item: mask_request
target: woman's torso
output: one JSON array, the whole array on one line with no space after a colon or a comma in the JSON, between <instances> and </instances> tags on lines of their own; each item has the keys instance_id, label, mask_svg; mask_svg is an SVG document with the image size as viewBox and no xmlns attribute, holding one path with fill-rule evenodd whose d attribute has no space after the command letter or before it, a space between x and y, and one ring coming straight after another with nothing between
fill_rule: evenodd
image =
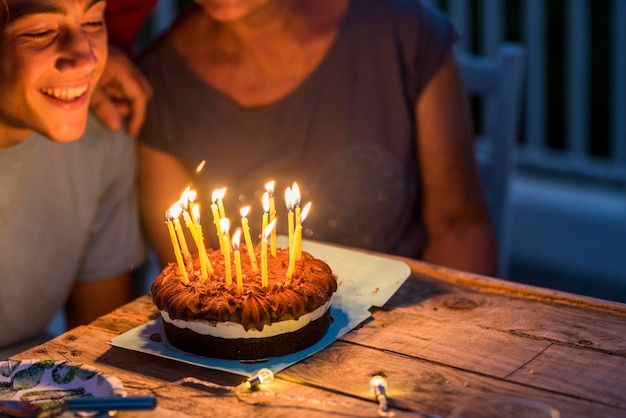
<instances>
[{"instance_id":1,"label":"woman's torso","mask_svg":"<svg viewBox=\"0 0 626 418\"><path fill-rule=\"evenodd\" d=\"M415 96L409 92L411 81L406 79L403 46L398 43L398 29L395 20L399 15L390 1L360 0L351 2L336 34L319 63L287 94L262 107L244 107L220 88L207 84L205 79L182 61L179 52L167 38L144 58L143 65L155 88L155 95L146 128L142 134L143 141L178 156L191 172L202 159L208 161L199 180L199 194L208 200L214 188L228 187L226 200L227 214L234 223L238 218L238 208L244 205L252 205L251 226L255 236L260 233L261 197L266 181L276 180L280 232L285 233L286 220L282 196L285 188L297 180L302 192L302 204L312 200L313 208L305 223L305 237L374 250L418 256L425 242L423 226L419 218L419 171L416 163L414 110Z\"/></svg>"}]
</instances>

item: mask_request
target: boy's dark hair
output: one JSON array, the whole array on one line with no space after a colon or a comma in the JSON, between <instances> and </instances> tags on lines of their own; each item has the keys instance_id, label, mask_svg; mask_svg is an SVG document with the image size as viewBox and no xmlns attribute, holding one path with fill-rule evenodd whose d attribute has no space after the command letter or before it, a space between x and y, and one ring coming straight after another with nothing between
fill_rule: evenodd
<instances>
[{"instance_id":1,"label":"boy's dark hair","mask_svg":"<svg viewBox=\"0 0 626 418\"><path fill-rule=\"evenodd\" d=\"M0 29L2 28L8 23L9 19L9 7L6 0L0 0L0 2L3 7L0 7Z\"/></svg>"}]
</instances>

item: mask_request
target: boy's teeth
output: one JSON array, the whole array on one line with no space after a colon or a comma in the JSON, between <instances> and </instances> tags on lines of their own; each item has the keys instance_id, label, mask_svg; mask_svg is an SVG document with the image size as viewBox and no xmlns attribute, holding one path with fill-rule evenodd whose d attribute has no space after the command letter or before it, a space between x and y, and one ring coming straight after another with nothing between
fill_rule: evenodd
<instances>
[{"instance_id":1,"label":"boy's teeth","mask_svg":"<svg viewBox=\"0 0 626 418\"><path fill-rule=\"evenodd\" d=\"M88 87L87 84L83 86L70 88L46 88L42 89L42 92L57 99L61 100L70 101L76 99L84 94Z\"/></svg>"}]
</instances>

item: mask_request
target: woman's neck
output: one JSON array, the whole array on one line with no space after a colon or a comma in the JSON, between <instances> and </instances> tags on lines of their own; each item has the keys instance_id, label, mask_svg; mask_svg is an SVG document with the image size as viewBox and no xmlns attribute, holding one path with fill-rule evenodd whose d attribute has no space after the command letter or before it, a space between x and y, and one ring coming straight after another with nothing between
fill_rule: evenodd
<instances>
[{"instance_id":1,"label":"woman's neck","mask_svg":"<svg viewBox=\"0 0 626 418\"><path fill-rule=\"evenodd\" d=\"M235 22L218 22L198 8L192 9L173 27L172 34L174 44L189 66L209 84L227 95L244 107L262 106L274 102L295 89L321 62L336 38L349 0L279 0Z\"/></svg>"}]
</instances>

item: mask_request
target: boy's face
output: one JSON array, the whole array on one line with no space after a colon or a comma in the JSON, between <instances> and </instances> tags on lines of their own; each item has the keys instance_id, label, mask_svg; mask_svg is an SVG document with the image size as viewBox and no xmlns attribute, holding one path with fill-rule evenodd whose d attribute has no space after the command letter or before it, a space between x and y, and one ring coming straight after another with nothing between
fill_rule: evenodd
<instances>
[{"instance_id":1,"label":"boy's face","mask_svg":"<svg viewBox=\"0 0 626 418\"><path fill-rule=\"evenodd\" d=\"M23 140L35 130L59 142L73 141L81 136L85 128L90 98L103 70L107 56L107 36L104 21L105 0L0 0L0 23L6 21L5 25L0 27L0 146L7 146ZM2 1L7 1L9 12L8 21L4 16Z\"/></svg>"}]
</instances>

